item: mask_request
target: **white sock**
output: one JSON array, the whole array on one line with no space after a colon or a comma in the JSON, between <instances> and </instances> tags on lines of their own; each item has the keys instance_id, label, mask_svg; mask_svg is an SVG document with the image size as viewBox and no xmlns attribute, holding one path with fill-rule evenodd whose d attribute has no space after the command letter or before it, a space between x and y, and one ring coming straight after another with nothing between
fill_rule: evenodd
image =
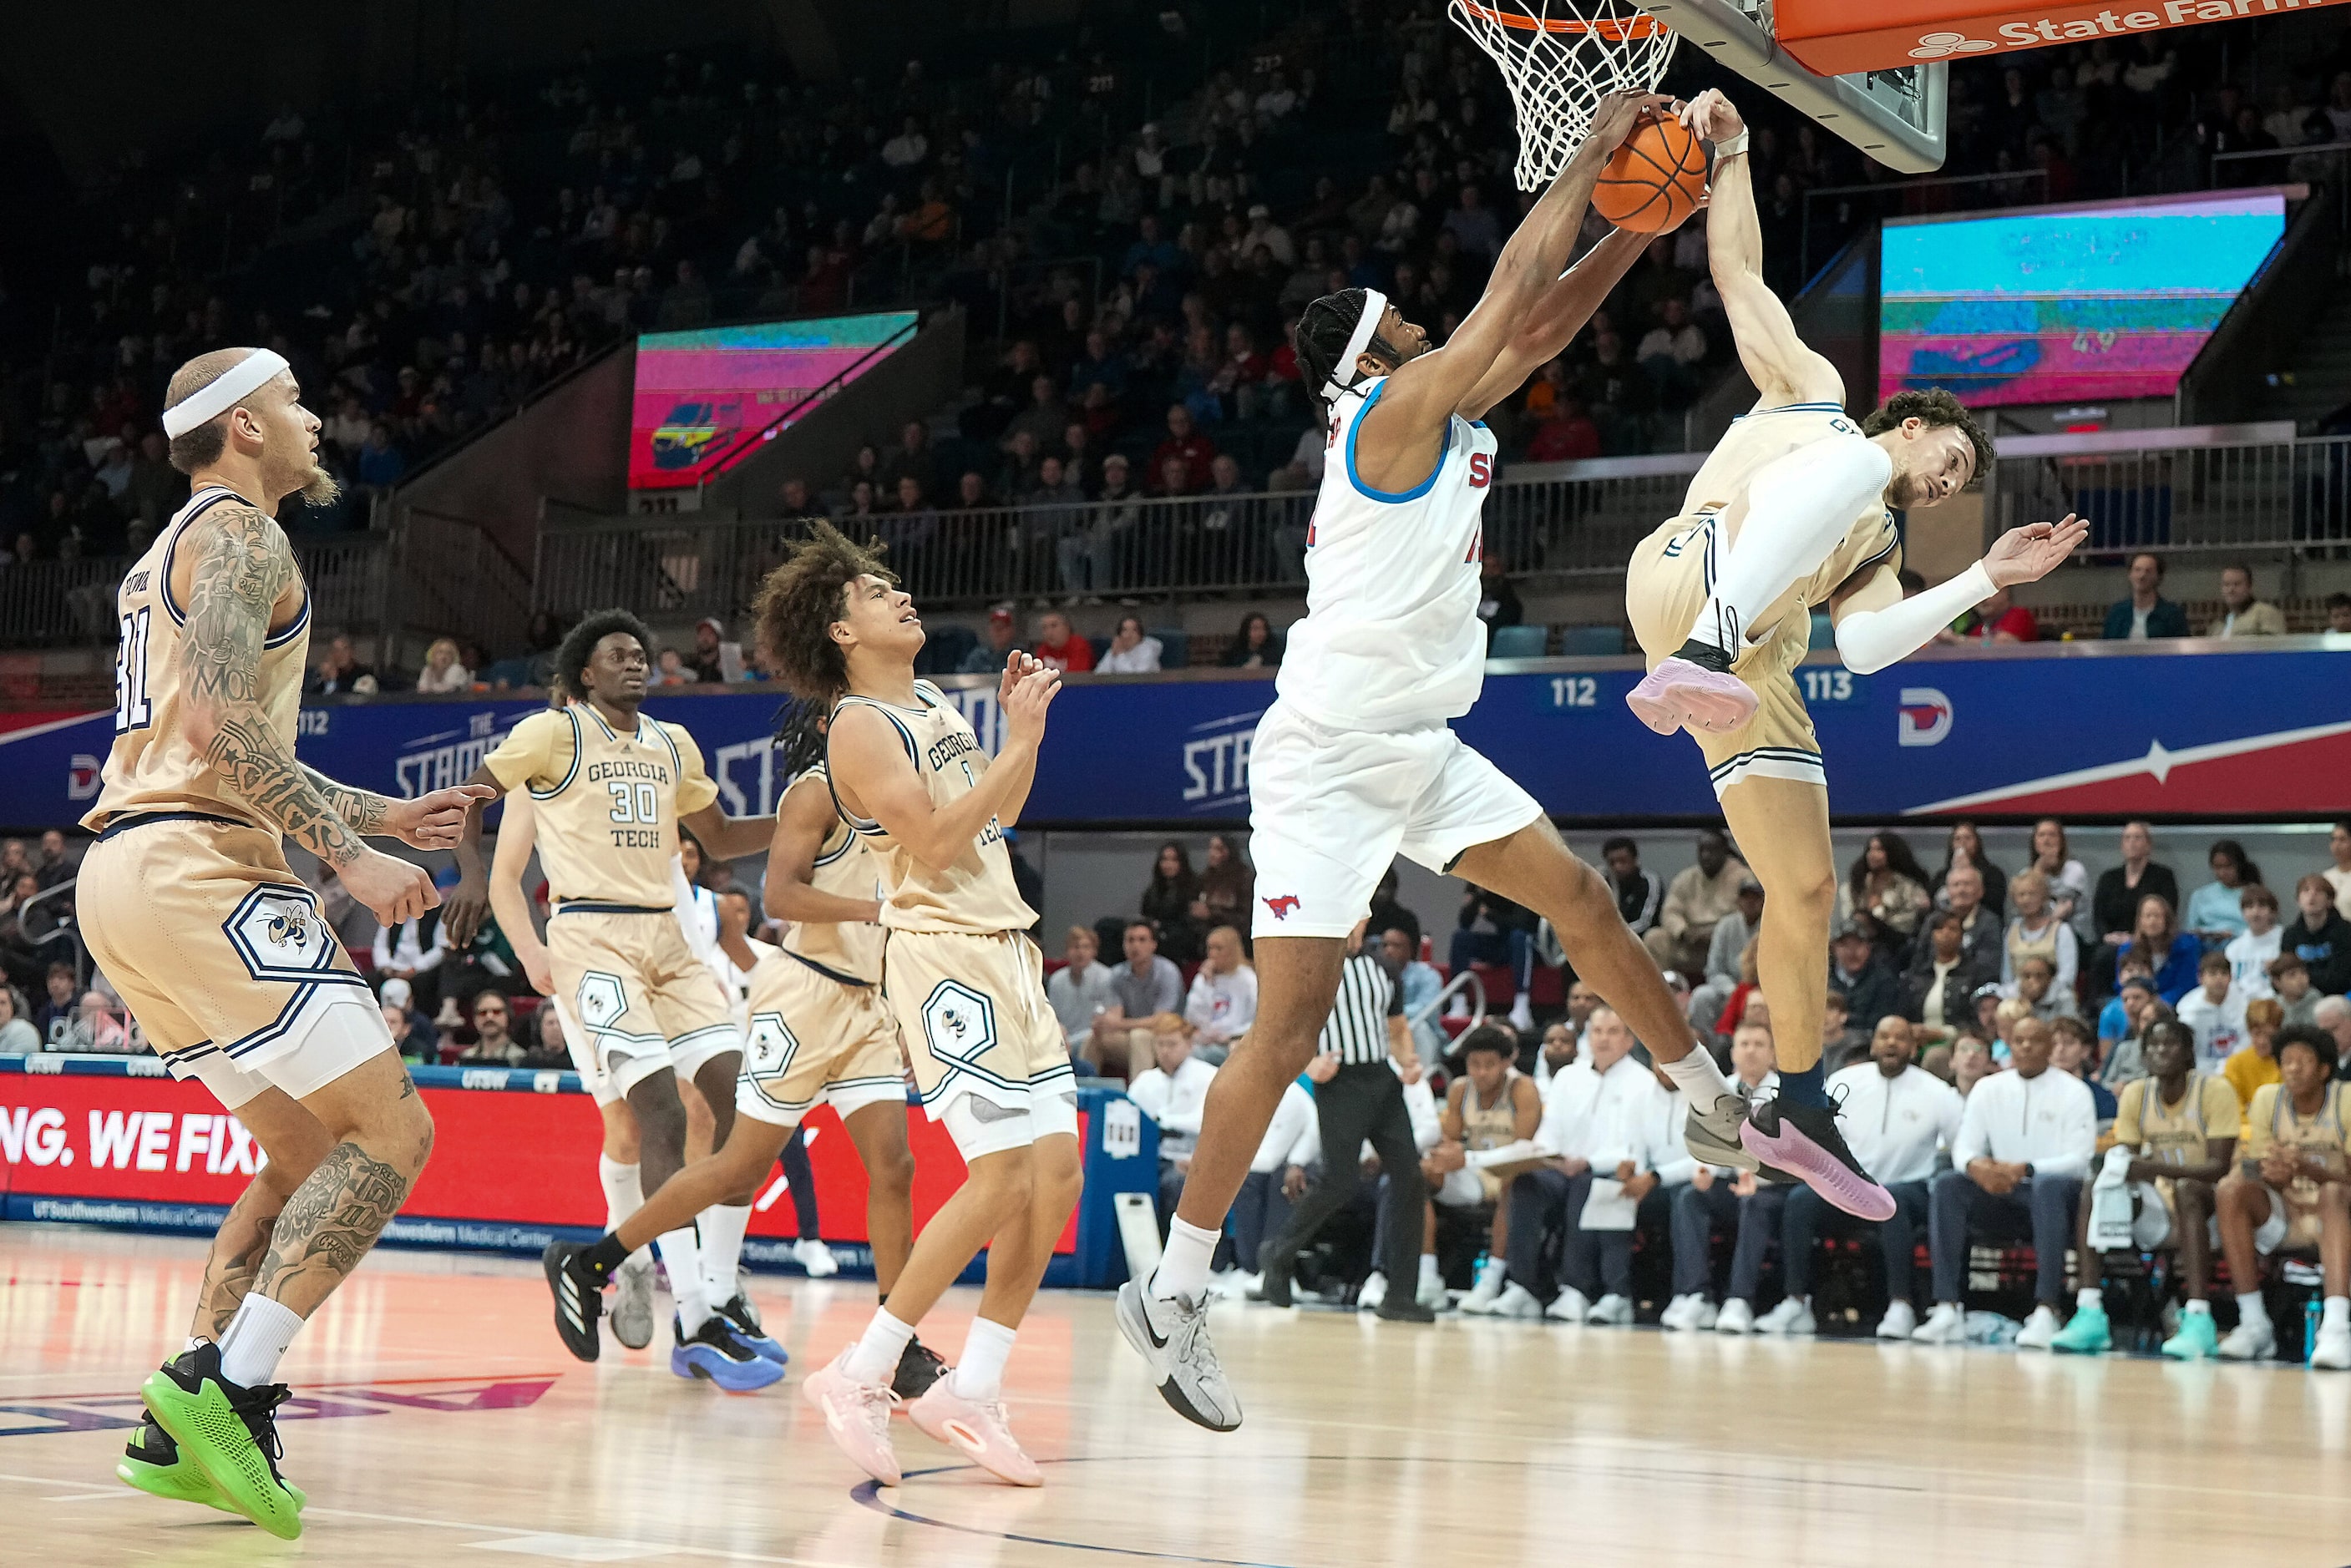
<instances>
[{"instance_id":1,"label":"white sock","mask_svg":"<svg viewBox=\"0 0 2351 1568\"><path fill-rule=\"evenodd\" d=\"M893 1379L905 1347L914 1335L914 1326L898 1320L885 1307L878 1309L843 1366L843 1374L852 1380L864 1385L885 1384Z\"/></svg>"},{"instance_id":2,"label":"white sock","mask_svg":"<svg viewBox=\"0 0 2351 1568\"><path fill-rule=\"evenodd\" d=\"M271 1383L281 1357L305 1321L290 1308L256 1292L246 1294L220 1340L222 1375L228 1382L249 1388Z\"/></svg>"},{"instance_id":3,"label":"white sock","mask_svg":"<svg viewBox=\"0 0 2351 1568\"><path fill-rule=\"evenodd\" d=\"M1419 1258L1419 1284L1425 1288L1439 1283L1438 1261L1435 1255L1424 1253Z\"/></svg>"},{"instance_id":4,"label":"white sock","mask_svg":"<svg viewBox=\"0 0 2351 1568\"><path fill-rule=\"evenodd\" d=\"M2077 1308L2103 1308L2103 1293L2101 1288L2086 1287L2077 1291Z\"/></svg>"},{"instance_id":5,"label":"white sock","mask_svg":"<svg viewBox=\"0 0 2351 1568\"><path fill-rule=\"evenodd\" d=\"M2205 1300L2189 1300L2184 1304L2183 1311L2186 1315L2201 1315L2209 1317L2211 1312L2210 1303Z\"/></svg>"},{"instance_id":6,"label":"white sock","mask_svg":"<svg viewBox=\"0 0 2351 1568\"><path fill-rule=\"evenodd\" d=\"M975 1317L962 1353L952 1372L952 1391L959 1397L981 1402L992 1402L1000 1397L1004 1369L1018 1331L982 1317Z\"/></svg>"},{"instance_id":7,"label":"white sock","mask_svg":"<svg viewBox=\"0 0 2351 1568\"><path fill-rule=\"evenodd\" d=\"M2351 1297L2340 1296L2325 1297L2323 1305L2322 1328L2328 1330L2335 1330L2351 1327Z\"/></svg>"},{"instance_id":8,"label":"white sock","mask_svg":"<svg viewBox=\"0 0 2351 1568\"><path fill-rule=\"evenodd\" d=\"M749 1204L738 1206L714 1205L703 1210L696 1222L702 1247L701 1275L709 1301L715 1303L731 1301L739 1290L737 1273L744 1241L751 1213Z\"/></svg>"},{"instance_id":9,"label":"white sock","mask_svg":"<svg viewBox=\"0 0 2351 1568\"><path fill-rule=\"evenodd\" d=\"M1801 578L1820 566L1865 509L1876 504L1891 477L1891 460L1882 448L1859 439L1813 443L1774 461L1757 471L1748 484L1748 509L1734 542L1723 552L1714 587L1688 634L1692 639L1714 645L1736 659L1755 620Z\"/></svg>"},{"instance_id":10,"label":"white sock","mask_svg":"<svg viewBox=\"0 0 2351 1568\"><path fill-rule=\"evenodd\" d=\"M1220 1232L1194 1226L1178 1216L1172 1218L1169 1236L1161 1260L1148 1287L1153 1294L1164 1299L1179 1297L1196 1300L1207 1290L1210 1265Z\"/></svg>"},{"instance_id":11,"label":"white sock","mask_svg":"<svg viewBox=\"0 0 2351 1568\"><path fill-rule=\"evenodd\" d=\"M710 1316L710 1306L702 1280L699 1240L692 1226L660 1235L656 1240L667 1272L682 1333L690 1338Z\"/></svg>"},{"instance_id":12,"label":"white sock","mask_svg":"<svg viewBox=\"0 0 2351 1568\"><path fill-rule=\"evenodd\" d=\"M600 1153L599 1173L607 1205L607 1233L615 1231L643 1206L643 1199L640 1176L641 1168L635 1163L623 1164Z\"/></svg>"},{"instance_id":13,"label":"white sock","mask_svg":"<svg viewBox=\"0 0 2351 1568\"><path fill-rule=\"evenodd\" d=\"M1713 1112L1719 1101L1733 1092L1708 1052L1701 1046L1693 1046L1681 1059L1659 1063L1662 1069L1686 1095L1692 1113L1701 1116Z\"/></svg>"},{"instance_id":14,"label":"white sock","mask_svg":"<svg viewBox=\"0 0 2351 1568\"><path fill-rule=\"evenodd\" d=\"M2241 1323L2259 1323L2266 1324L2269 1320L2264 1299L2259 1292L2237 1294L2236 1299Z\"/></svg>"}]
</instances>

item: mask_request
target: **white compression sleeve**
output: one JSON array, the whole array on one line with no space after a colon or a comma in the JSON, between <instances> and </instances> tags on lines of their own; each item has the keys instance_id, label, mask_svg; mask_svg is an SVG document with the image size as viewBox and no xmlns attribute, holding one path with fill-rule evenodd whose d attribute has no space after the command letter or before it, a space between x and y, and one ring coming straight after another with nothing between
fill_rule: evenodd
<instances>
[{"instance_id":1,"label":"white compression sleeve","mask_svg":"<svg viewBox=\"0 0 2351 1568\"><path fill-rule=\"evenodd\" d=\"M1474 1169L1542 1158L1542 1151L1531 1140L1519 1140L1510 1144L1489 1150L1472 1150L1465 1152L1465 1168Z\"/></svg>"},{"instance_id":2,"label":"white compression sleeve","mask_svg":"<svg viewBox=\"0 0 2351 1568\"><path fill-rule=\"evenodd\" d=\"M1883 609L1848 612L1836 622L1836 644L1845 665L1856 673L1870 674L1893 664L1920 648L1968 609L1991 597L1995 589L1980 560L1953 578Z\"/></svg>"},{"instance_id":3,"label":"white compression sleeve","mask_svg":"<svg viewBox=\"0 0 2351 1568\"><path fill-rule=\"evenodd\" d=\"M1819 568L1861 514L1876 504L1891 476L1891 459L1883 448L1858 435L1823 440L1789 452L1757 470L1747 484L1747 510L1721 562L1712 590L1688 636L1717 647L1735 659L1742 652L1747 633L1755 621L1798 580Z\"/></svg>"}]
</instances>

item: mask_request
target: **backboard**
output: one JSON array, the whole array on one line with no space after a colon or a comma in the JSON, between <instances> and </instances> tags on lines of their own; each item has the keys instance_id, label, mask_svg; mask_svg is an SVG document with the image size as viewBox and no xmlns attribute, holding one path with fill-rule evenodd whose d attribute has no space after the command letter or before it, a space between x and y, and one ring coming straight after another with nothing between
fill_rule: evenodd
<instances>
[{"instance_id":1,"label":"backboard","mask_svg":"<svg viewBox=\"0 0 2351 1568\"><path fill-rule=\"evenodd\" d=\"M1944 161L1949 67L1940 61L1922 62L1890 69L1832 77L1816 76L1782 49L1771 33L1771 0L1636 0L1640 7L1730 68L1770 91L1888 168L1903 173L1931 173Z\"/></svg>"}]
</instances>

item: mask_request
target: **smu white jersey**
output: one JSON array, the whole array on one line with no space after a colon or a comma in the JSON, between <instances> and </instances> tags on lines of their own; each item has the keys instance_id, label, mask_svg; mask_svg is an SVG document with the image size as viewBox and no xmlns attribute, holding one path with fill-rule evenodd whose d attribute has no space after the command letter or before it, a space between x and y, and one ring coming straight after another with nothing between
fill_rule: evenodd
<instances>
[{"instance_id":1,"label":"smu white jersey","mask_svg":"<svg viewBox=\"0 0 2351 1568\"><path fill-rule=\"evenodd\" d=\"M1374 490L1358 474L1356 442L1362 420L1378 401L1387 377L1362 381L1340 397L1329 437L1332 459L1326 466L1306 543L1309 615L1290 630L1276 684L1280 697L1311 721L1340 729L1386 730L1447 721L1469 711L1481 691L1488 635L1477 616L1482 554L1481 510L1495 470L1496 439L1484 424L1450 416L1438 464L1426 479L1405 492Z\"/></svg>"}]
</instances>

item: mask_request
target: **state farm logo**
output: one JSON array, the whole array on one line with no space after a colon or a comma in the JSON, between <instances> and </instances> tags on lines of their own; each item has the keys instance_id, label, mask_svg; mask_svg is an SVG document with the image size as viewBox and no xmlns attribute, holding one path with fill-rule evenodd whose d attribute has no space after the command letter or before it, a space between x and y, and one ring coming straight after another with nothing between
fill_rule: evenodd
<instances>
[{"instance_id":1,"label":"state farm logo","mask_svg":"<svg viewBox=\"0 0 2351 1568\"><path fill-rule=\"evenodd\" d=\"M1960 33L1939 31L1921 36L1917 46L1908 52L1911 57L1923 60L1938 59L1957 55L1992 51L1999 46L1990 42L1972 39Z\"/></svg>"}]
</instances>

